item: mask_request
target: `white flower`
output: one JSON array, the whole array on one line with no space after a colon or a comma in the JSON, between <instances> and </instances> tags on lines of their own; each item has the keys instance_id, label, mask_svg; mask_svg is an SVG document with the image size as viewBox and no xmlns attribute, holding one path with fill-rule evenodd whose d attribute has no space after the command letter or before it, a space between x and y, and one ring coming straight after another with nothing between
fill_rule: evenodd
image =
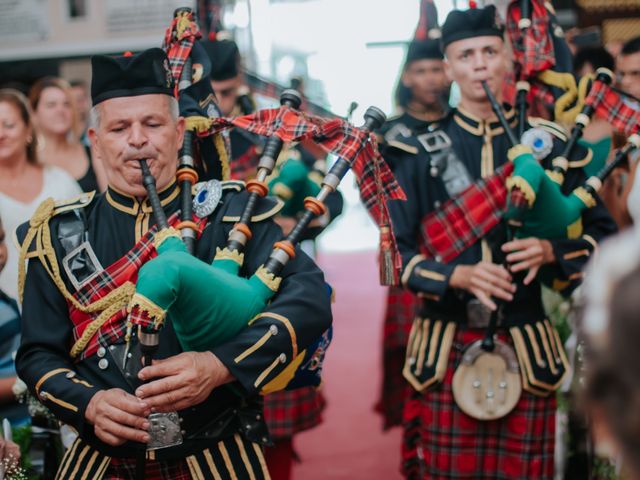
<instances>
[{"instance_id":1,"label":"white flower","mask_svg":"<svg viewBox=\"0 0 640 480\"><path fill-rule=\"evenodd\" d=\"M21 379L17 378L13 386L12 387L12 391L16 398L20 398L27 393L27 386Z\"/></svg>"}]
</instances>

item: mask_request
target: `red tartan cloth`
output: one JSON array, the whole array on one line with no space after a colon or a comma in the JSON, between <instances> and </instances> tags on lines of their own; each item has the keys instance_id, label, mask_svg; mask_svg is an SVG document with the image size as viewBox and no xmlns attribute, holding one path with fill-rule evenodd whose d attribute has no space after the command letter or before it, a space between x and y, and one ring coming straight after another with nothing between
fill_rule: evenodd
<instances>
[{"instance_id":1,"label":"red tartan cloth","mask_svg":"<svg viewBox=\"0 0 640 480\"><path fill-rule=\"evenodd\" d=\"M635 109L626 103L620 94L615 91L603 82L596 80L593 85L585 101L585 105L590 105L594 107L595 113L603 118L615 128L629 136L640 131L640 110Z\"/></svg>"},{"instance_id":2,"label":"red tartan cloth","mask_svg":"<svg viewBox=\"0 0 640 480\"><path fill-rule=\"evenodd\" d=\"M423 253L445 263L449 262L481 238L499 222L507 204L507 190L505 182L513 170L513 164L509 162L501 167L491 176L480 179L454 198L449 200L439 209L430 213L422 219L421 229Z\"/></svg>"},{"instance_id":3,"label":"red tartan cloth","mask_svg":"<svg viewBox=\"0 0 640 480\"><path fill-rule=\"evenodd\" d=\"M542 0L530 0L530 16L531 26L523 33L517 25L522 16L519 1L512 1L508 8L506 25L509 38L512 46L514 62L517 66L520 79L531 79L538 73L550 69L555 66L556 62L553 44L549 27L550 18L547 9Z\"/></svg>"},{"instance_id":4,"label":"red tartan cloth","mask_svg":"<svg viewBox=\"0 0 640 480\"><path fill-rule=\"evenodd\" d=\"M402 375L402 371L406 352L406 346L413 321L418 313L421 303L418 297L410 291L397 287L390 287L387 296L387 304L383 332L383 377L379 400L374 409L382 415L385 429L401 425L403 405L409 391L408 386Z\"/></svg>"},{"instance_id":5,"label":"red tartan cloth","mask_svg":"<svg viewBox=\"0 0 640 480\"><path fill-rule=\"evenodd\" d=\"M326 404L324 397L319 389L312 387L306 387L293 390L275 392L264 396L264 415L271 436L275 439L289 438L299 432L313 428L322 422L322 413Z\"/></svg>"},{"instance_id":6,"label":"red tartan cloth","mask_svg":"<svg viewBox=\"0 0 640 480\"><path fill-rule=\"evenodd\" d=\"M414 391L404 410L403 471L408 479L458 480L552 480L554 471L554 455L556 398L552 395L547 398L537 397L525 392L513 411L506 417L493 421L479 421L463 413L454 402L451 385L454 369L461 359L462 351L453 344L447 371L443 382L421 394ZM462 330L457 332L455 342L464 345L482 338L485 330ZM510 341L504 336L500 336L503 340Z\"/></svg>"},{"instance_id":7,"label":"red tartan cloth","mask_svg":"<svg viewBox=\"0 0 640 480\"><path fill-rule=\"evenodd\" d=\"M145 470L145 480L192 480L189 468L185 460L167 461L155 461L147 460ZM136 461L132 459L112 458L103 478L103 480L136 480Z\"/></svg>"},{"instance_id":8,"label":"red tartan cloth","mask_svg":"<svg viewBox=\"0 0 640 480\"><path fill-rule=\"evenodd\" d=\"M198 27L194 19L193 13L189 13L186 28L178 36L177 27L181 20L178 18L174 18L165 33L162 48L167 54L169 60L169 64L174 82L174 96L178 98L178 84L185 63L190 54L196 39L202 37Z\"/></svg>"},{"instance_id":9,"label":"red tartan cloth","mask_svg":"<svg viewBox=\"0 0 640 480\"><path fill-rule=\"evenodd\" d=\"M255 134L270 137L275 135L285 142L299 142L303 140L312 140L327 152L335 155L349 162L358 181L362 199L376 221L387 212L379 212L376 203L376 187L374 177L374 171L376 167L380 169L380 179L383 189L382 195L388 200L407 199L378 150L375 135L354 126L342 119L325 119L294 110L286 106L278 108L261 110L252 114L229 119L225 118L214 119L210 131L198 133L202 137L236 126Z\"/></svg>"},{"instance_id":10,"label":"red tartan cloth","mask_svg":"<svg viewBox=\"0 0 640 480\"><path fill-rule=\"evenodd\" d=\"M391 225L387 204L388 200L406 200L405 193L399 185L390 169L379 153L375 135L352 125L342 118L325 119L294 110L285 105L278 108L261 110L249 115L232 118L215 118L209 131L199 132L199 136L207 136L232 127L240 127L254 134L270 137L275 135L284 142L299 142L305 140L312 140L324 150L348 162L356 177L361 199L377 225ZM391 230L390 234L391 252L396 253L394 260L396 278L401 267L401 259L397 252L395 239Z\"/></svg>"},{"instance_id":11,"label":"red tartan cloth","mask_svg":"<svg viewBox=\"0 0 640 480\"><path fill-rule=\"evenodd\" d=\"M383 418L383 430L402 425L403 412L405 401L411 396L411 388L402 375L406 353L406 347L395 347L383 349L383 376L380 396L374 408Z\"/></svg>"},{"instance_id":12,"label":"red tartan cloth","mask_svg":"<svg viewBox=\"0 0 640 480\"><path fill-rule=\"evenodd\" d=\"M421 305L421 300L412 292L400 287L391 287L388 289L383 334L383 348L406 347L412 325Z\"/></svg>"}]
</instances>

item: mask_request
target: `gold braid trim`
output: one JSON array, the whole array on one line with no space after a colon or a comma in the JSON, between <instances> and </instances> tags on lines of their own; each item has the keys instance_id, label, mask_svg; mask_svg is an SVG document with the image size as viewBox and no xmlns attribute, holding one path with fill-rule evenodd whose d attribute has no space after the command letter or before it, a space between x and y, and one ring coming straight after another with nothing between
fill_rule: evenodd
<instances>
[{"instance_id":1,"label":"gold braid trim","mask_svg":"<svg viewBox=\"0 0 640 480\"><path fill-rule=\"evenodd\" d=\"M234 262L242 266L244 259L244 254L239 252L238 250L229 250L226 246L223 250L218 247L216 249L216 254L214 260L229 260Z\"/></svg>"},{"instance_id":2,"label":"gold braid trim","mask_svg":"<svg viewBox=\"0 0 640 480\"><path fill-rule=\"evenodd\" d=\"M197 133L202 133L206 132L210 129L213 122L211 118L203 116L191 116L185 118L185 125L186 129L190 131L194 131Z\"/></svg>"},{"instance_id":3,"label":"gold braid trim","mask_svg":"<svg viewBox=\"0 0 640 480\"><path fill-rule=\"evenodd\" d=\"M564 180L564 176L561 172L550 170L545 170L546 176L555 183L559 185L562 185Z\"/></svg>"},{"instance_id":4,"label":"gold braid trim","mask_svg":"<svg viewBox=\"0 0 640 480\"><path fill-rule=\"evenodd\" d=\"M19 300L22 305L26 275L26 261L29 248L33 240L36 236L40 236L41 229L45 227L48 231L48 221L54 215L55 205L53 198L47 198L39 205L29 222L30 227L22 244L19 255L18 286ZM37 252L38 256L43 260L42 252ZM53 255L53 251L46 253Z\"/></svg>"},{"instance_id":5,"label":"gold braid trim","mask_svg":"<svg viewBox=\"0 0 640 480\"><path fill-rule=\"evenodd\" d=\"M49 220L54 215L55 205L53 199L49 198L42 202L30 220L30 227L20 250L19 281L18 280L20 302L22 303L26 273L26 260L29 248L35 238L36 248L35 254L38 258L55 285L67 301L80 311L84 313L92 313L101 312L97 318L85 329L81 338L76 341L71 350L71 356L74 357L84 350L91 339L105 322L121 309L127 306L135 290L134 283L127 282L100 299L86 306L80 303L67 289L62 278L51 239L51 234L49 226Z\"/></svg>"},{"instance_id":6,"label":"gold braid trim","mask_svg":"<svg viewBox=\"0 0 640 480\"><path fill-rule=\"evenodd\" d=\"M222 175L222 180L224 181L230 179L230 173L229 160L227 150L221 133L215 133L213 136L215 146L218 153L221 165Z\"/></svg>"},{"instance_id":7,"label":"gold braid trim","mask_svg":"<svg viewBox=\"0 0 640 480\"><path fill-rule=\"evenodd\" d=\"M522 144L519 144L514 146L509 149L507 155L509 160L513 162L515 159L524 154L531 154L534 152L530 146Z\"/></svg>"},{"instance_id":8,"label":"gold braid trim","mask_svg":"<svg viewBox=\"0 0 640 480\"><path fill-rule=\"evenodd\" d=\"M160 231L155 234L153 244L157 251L161 244L169 238L175 237L181 240L181 236L179 232L173 227L169 227Z\"/></svg>"},{"instance_id":9,"label":"gold braid trim","mask_svg":"<svg viewBox=\"0 0 640 480\"><path fill-rule=\"evenodd\" d=\"M523 194L528 203L530 208L535 204L536 194L533 189L527 181L522 177L508 177L506 184L510 192L514 188L518 188Z\"/></svg>"},{"instance_id":10,"label":"gold braid trim","mask_svg":"<svg viewBox=\"0 0 640 480\"><path fill-rule=\"evenodd\" d=\"M264 265L261 265L255 273L254 275L264 284L272 291L277 292L280 286L282 279L281 277L277 277L272 273L269 272Z\"/></svg>"},{"instance_id":11,"label":"gold braid trim","mask_svg":"<svg viewBox=\"0 0 640 480\"><path fill-rule=\"evenodd\" d=\"M181 38L184 33L186 30L190 25L189 14L186 12L181 12L176 26L176 33L178 38Z\"/></svg>"},{"instance_id":12,"label":"gold braid trim","mask_svg":"<svg viewBox=\"0 0 640 480\"><path fill-rule=\"evenodd\" d=\"M124 284L110 292L109 294L98 301L92 304L87 308L91 308L99 303L103 304L106 302L108 304L95 320L90 323L84 331L82 335L74 344L70 352L71 357L74 358L80 354L85 349L89 342L102 326L114 315L120 310L128 305L135 291L135 285L130 282L125 282Z\"/></svg>"},{"instance_id":13,"label":"gold braid trim","mask_svg":"<svg viewBox=\"0 0 640 480\"><path fill-rule=\"evenodd\" d=\"M573 194L577 197L584 203L587 208L591 208L595 206L597 202L591 194L583 187L579 187L574 190Z\"/></svg>"},{"instance_id":14,"label":"gold braid trim","mask_svg":"<svg viewBox=\"0 0 640 480\"><path fill-rule=\"evenodd\" d=\"M153 324L155 328L161 327L163 325L166 314L166 310L163 309L151 300L140 293L135 293L129 303L129 312L136 308L141 312L147 312L149 319L153 319Z\"/></svg>"}]
</instances>

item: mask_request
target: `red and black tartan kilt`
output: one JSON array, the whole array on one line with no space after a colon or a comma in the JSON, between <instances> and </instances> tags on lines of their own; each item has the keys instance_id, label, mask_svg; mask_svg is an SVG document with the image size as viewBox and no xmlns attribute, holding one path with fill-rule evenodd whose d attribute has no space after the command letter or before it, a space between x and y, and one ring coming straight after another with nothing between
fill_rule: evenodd
<instances>
[{"instance_id":1,"label":"red and black tartan kilt","mask_svg":"<svg viewBox=\"0 0 640 480\"><path fill-rule=\"evenodd\" d=\"M382 388L379 399L375 408L383 417L385 430L402 424L402 411L405 399L410 392L410 388L402 376L402 372L410 330L421 303L417 296L411 292L399 287L390 287L388 291L383 334L383 371Z\"/></svg>"},{"instance_id":2,"label":"red and black tartan kilt","mask_svg":"<svg viewBox=\"0 0 640 480\"><path fill-rule=\"evenodd\" d=\"M192 478L187 462L183 460L168 462L164 462L147 460L145 463L145 480L191 480ZM102 480L128 480L136 478L136 462L128 459L121 459L113 458Z\"/></svg>"},{"instance_id":3,"label":"red and black tartan kilt","mask_svg":"<svg viewBox=\"0 0 640 480\"><path fill-rule=\"evenodd\" d=\"M463 413L454 402L451 386L454 370L462 355L460 347L483 337L484 332L480 330L463 330L457 332L445 377L442 383L421 393L413 391L411 398L405 404L403 423L404 433L402 452L403 461L402 470L408 479L529 480L552 479L554 471L554 455L556 399L554 394L547 398L538 397L523 391L521 398L513 411L506 417L493 421L479 421ZM505 336L501 339L509 341Z\"/></svg>"},{"instance_id":4,"label":"red and black tartan kilt","mask_svg":"<svg viewBox=\"0 0 640 480\"><path fill-rule=\"evenodd\" d=\"M271 436L275 440L292 437L296 433L313 428L322 422L322 415L326 402L320 390L316 387L305 387L293 390L275 392L265 396L264 409L265 419Z\"/></svg>"}]
</instances>

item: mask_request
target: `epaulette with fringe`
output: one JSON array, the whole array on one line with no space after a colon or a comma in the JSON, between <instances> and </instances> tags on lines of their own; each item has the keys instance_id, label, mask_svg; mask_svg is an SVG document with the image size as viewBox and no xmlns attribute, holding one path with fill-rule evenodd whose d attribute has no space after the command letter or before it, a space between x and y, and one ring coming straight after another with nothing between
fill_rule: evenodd
<instances>
[{"instance_id":1,"label":"epaulette with fringe","mask_svg":"<svg viewBox=\"0 0 640 480\"><path fill-rule=\"evenodd\" d=\"M60 270L52 242L49 222L53 217L79 208L84 208L91 204L95 196L95 192L88 192L71 199L54 202L52 198L45 199L38 207L29 221L27 230L19 228L14 238L19 254L18 288L19 300L22 304L26 274L26 260L37 256L56 285L66 297L71 295L67 290L60 274Z\"/></svg>"}]
</instances>

